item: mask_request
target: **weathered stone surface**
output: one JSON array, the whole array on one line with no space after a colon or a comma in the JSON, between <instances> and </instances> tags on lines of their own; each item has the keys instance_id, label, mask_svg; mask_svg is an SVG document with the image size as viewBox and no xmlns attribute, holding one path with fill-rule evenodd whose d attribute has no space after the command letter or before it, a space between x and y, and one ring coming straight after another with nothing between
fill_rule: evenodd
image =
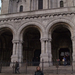
<instances>
[{"instance_id":1,"label":"weathered stone surface","mask_svg":"<svg viewBox=\"0 0 75 75\"><path fill-rule=\"evenodd\" d=\"M35 1L35 2L32 0L10 0L10 3L9 0L2 0L2 14L0 16L0 29L6 28L10 30L11 30L11 31L13 35L13 40L12 38L13 44L13 49L11 58L11 62L15 62L16 60L20 62L24 61L23 60L22 49L22 42L24 41L23 38L23 34L26 29L27 28L28 28L32 27L37 29L40 33L40 39L39 39L41 43L41 54L40 56L41 60L40 60L41 62L43 58L44 60L44 62L51 62L52 64L52 61L56 61L57 58L59 58L59 49L61 48L69 48L71 53L70 54L70 58L71 60L73 56L73 61L75 61L75 9L74 4L75 6L75 1L73 0L63 0L64 6L65 7L59 8L60 6L60 0L54 1L55 0L43 0L43 9L41 10L35 10L38 9L38 0ZM58 27L63 28L65 28L68 32L67 34L70 40L69 41L67 40L63 40L65 41L61 40L60 44L59 42L59 47L58 49L58 45L57 43L58 43L57 39L60 39L56 37L57 44L56 42L55 45L54 43L52 48L53 37L52 35L55 29L60 28ZM25 12L19 12L20 8L20 7L22 4L24 8L23 11ZM50 65L46 63L45 65L46 67ZM73 67L75 70L75 66ZM66 43L63 42L66 41ZM72 6L74 7L69 7ZM11 13L13 14L8 14ZM1 32L2 34L2 29ZM68 42L71 41L70 43ZM56 52L54 51L57 50ZM49 1L49 3L47 2ZM54 35L56 35L55 33ZM54 50L53 48L54 46ZM75 64L72 64L74 65L75 65ZM30 2L31 1L33 2ZM34 10L36 11L33 11ZM58 34L57 35L58 37Z\"/></svg>"}]
</instances>

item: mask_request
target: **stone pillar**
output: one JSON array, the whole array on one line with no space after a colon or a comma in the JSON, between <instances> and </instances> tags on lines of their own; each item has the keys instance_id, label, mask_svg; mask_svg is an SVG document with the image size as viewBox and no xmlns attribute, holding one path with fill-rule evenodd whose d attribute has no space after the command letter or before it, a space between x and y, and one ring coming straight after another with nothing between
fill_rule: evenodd
<instances>
[{"instance_id":1,"label":"stone pillar","mask_svg":"<svg viewBox=\"0 0 75 75\"><path fill-rule=\"evenodd\" d=\"M46 40L46 53L48 53L48 40Z\"/></svg>"},{"instance_id":2,"label":"stone pillar","mask_svg":"<svg viewBox=\"0 0 75 75\"><path fill-rule=\"evenodd\" d=\"M15 52L16 48L16 44L17 43L13 42L13 55L17 54L16 53L16 50Z\"/></svg>"},{"instance_id":3,"label":"stone pillar","mask_svg":"<svg viewBox=\"0 0 75 75\"><path fill-rule=\"evenodd\" d=\"M9 5L9 0L2 0L2 3L1 14L7 14L8 13Z\"/></svg>"},{"instance_id":4,"label":"stone pillar","mask_svg":"<svg viewBox=\"0 0 75 75\"><path fill-rule=\"evenodd\" d=\"M23 58L22 51L22 43L24 42L20 41L19 44L19 62L23 62Z\"/></svg>"},{"instance_id":5,"label":"stone pillar","mask_svg":"<svg viewBox=\"0 0 75 75\"><path fill-rule=\"evenodd\" d=\"M38 10L38 0L36 0L37 6L36 5L37 9L35 10Z\"/></svg>"},{"instance_id":6,"label":"stone pillar","mask_svg":"<svg viewBox=\"0 0 75 75\"><path fill-rule=\"evenodd\" d=\"M52 61L52 54L51 49L52 51L51 46L51 39L49 39L48 44L49 42L48 46L49 44L48 48L49 47L48 53L49 59L50 64L49 62L50 67L52 64L53 66Z\"/></svg>"},{"instance_id":7,"label":"stone pillar","mask_svg":"<svg viewBox=\"0 0 75 75\"><path fill-rule=\"evenodd\" d=\"M11 62L14 62L19 61L17 62L22 62L22 57L23 59L22 54L22 42L21 42L18 40L13 40L13 52L11 58ZM9 65L12 66L12 64Z\"/></svg>"},{"instance_id":8,"label":"stone pillar","mask_svg":"<svg viewBox=\"0 0 75 75\"><path fill-rule=\"evenodd\" d=\"M75 69L75 36L73 37L72 38L72 43L73 51L72 55L73 61L72 59L73 63L72 61L74 71Z\"/></svg>"},{"instance_id":9,"label":"stone pillar","mask_svg":"<svg viewBox=\"0 0 75 75\"><path fill-rule=\"evenodd\" d=\"M45 42L42 38L41 40L41 53L44 54L45 52Z\"/></svg>"},{"instance_id":10,"label":"stone pillar","mask_svg":"<svg viewBox=\"0 0 75 75\"><path fill-rule=\"evenodd\" d=\"M30 0L31 2L30 1L31 5L30 3L31 7L31 12L33 9L33 0Z\"/></svg>"},{"instance_id":11,"label":"stone pillar","mask_svg":"<svg viewBox=\"0 0 75 75\"><path fill-rule=\"evenodd\" d=\"M44 67L48 67L49 66L48 55L48 39L41 39L41 51L40 62L42 62L42 58L44 62ZM41 67L42 63L40 63L40 65Z\"/></svg>"},{"instance_id":12,"label":"stone pillar","mask_svg":"<svg viewBox=\"0 0 75 75\"><path fill-rule=\"evenodd\" d=\"M43 0L43 9L48 9L48 1L47 0Z\"/></svg>"}]
</instances>

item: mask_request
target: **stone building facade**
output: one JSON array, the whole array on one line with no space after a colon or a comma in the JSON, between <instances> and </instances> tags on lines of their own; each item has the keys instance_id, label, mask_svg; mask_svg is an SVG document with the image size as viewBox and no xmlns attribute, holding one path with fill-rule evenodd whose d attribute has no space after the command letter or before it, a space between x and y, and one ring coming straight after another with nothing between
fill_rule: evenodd
<instances>
[{"instance_id":1,"label":"stone building facade","mask_svg":"<svg viewBox=\"0 0 75 75\"><path fill-rule=\"evenodd\" d=\"M17 61L21 62L28 61L30 62L36 59L35 57L39 57L38 58L40 62L41 62L43 58L44 62L52 62L51 64L47 63L45 63L45 66L48 66L54 64L52 63L58 59L60 59L61 62L63 57L63 56L67 54L69 55L70 62L75 61L75 0L2 0L2 6L0 18L0 59L3 61L9 61L13 62ZM73 64L74 66L74 63Z\"/></svg>"}]
</instances>

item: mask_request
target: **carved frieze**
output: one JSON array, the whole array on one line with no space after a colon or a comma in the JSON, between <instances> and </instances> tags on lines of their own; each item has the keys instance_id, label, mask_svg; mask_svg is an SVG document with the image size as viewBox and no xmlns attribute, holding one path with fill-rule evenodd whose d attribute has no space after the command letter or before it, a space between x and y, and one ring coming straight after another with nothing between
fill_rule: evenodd
<instances>
[{"instance_id":1,"label":"carved frieze","mask_svg":"<svg viewBox=\"0 0 75 75\"><path fill-rule=\"evenodd\" d=\"M59 13L47 14L41 14L39 15L35 14L37 15L32 15L22 16L12 17L6 18L6 17L1 19L0 17L0 22L15 21L24 20L36 19L40 19L44 20L52 18L50 19L54 18L61 17L64 17L62 16L67 17L74 16L75 15L74 11L73 13L69 12L71 13ZM13 14L12 13L12 15L13 15ZM9 15L8 14L8 16L9 16Z\"/></svg>"}]
</instances>

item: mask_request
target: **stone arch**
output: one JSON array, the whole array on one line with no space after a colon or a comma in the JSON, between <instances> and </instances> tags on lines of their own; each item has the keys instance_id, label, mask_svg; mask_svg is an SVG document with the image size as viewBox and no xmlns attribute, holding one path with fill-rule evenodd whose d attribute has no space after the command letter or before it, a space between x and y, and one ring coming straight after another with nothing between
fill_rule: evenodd
<instances>
[{"instance_id":1,"label":"stone arch","mask_svg":"<svg viewBox=\"0 0 75 75\"><path fill-rule=\"evenodd\" d=\"M2 44L2 46L0 46L1 48L0 50L2 50L2 51L0 51L1 54L0 54L1 55L0 58L2 60L5 61L6 63L7 61L10 62L11 60L10 58L11 58L11 55L12 55L12 48L13 48L12 40L15 37L15 33L16 33L15 29L11 26L6 24L6 25L4 24L0 26L0 38L2 42L1 44ZM8 50L7 52L6 50ZM5 57L4 57L5 54ZM6 58L6 57L8 57ZM5 52L6 52L6 53ZM7 59L8 58L8 59Z\"/></svg>"},{"instance_id":2,"label":"stone arch","mask_svg":"<svg viewBox=\"0 0 75 75\"><path fill-rule=\"evenodd\" d=\"M56 25L56 24L61 22L64 23L66 28L70 30L69 31L71 32L71 38L74 34L73 31L74 33L73 27L74 29L74 25L70 20L64 19L56 19L54 20L47 25L46 32L51 34L51 33L53 29Z\"/></svg>"},{"instance_id":3,"label":"stone arch","mask_svg":"<svg viewBox=\"0 0 75 75\"><path fill-rule=\"evenodd\" d=\"M59 54L54 54L54 53L58 53L59 48L64 48L65 49L65 48L70 48L70 51L71 51L70 53L70 58L72 58L72 40L71 40L71 37L73 37L74 34L74 24L70 21L66 19L57 19L57 20L55 19L55 20L53 20L52 22L48 24L47 28L46 28L46 31L48 33L48 37L53 40L51 40L51 47L52 47L51 53L52 52L52 57L53 57L53 59L51 60L56 61L56 59L58 59L60 57L58 56ZM59 32L59 34L58 33L54 33L54 35L52 35L54 31L55 32L56 29L58 29L58 31L61 31L59 28L60 27L65 29L62 30L62 32L64 32L63 30L67 30L69 32L65 34L61 34L62 36L60 36L60 32ZM64 39L63 36L65 36ZM70 43L67 43L67 41ZM62 42L62 45L60 43ZM67 39L67 41L65 41ZM60 58L61 60L62 58ZM56 52L53 52L56 51ZM53 55L56 55L56 56ZM60 42L58 43L58 42ZM67 35L66 35L67 34ZM69 35L68 34L69 34ZM66 35L66 36L65 36ZM60 37L59 36L60 36ZM69 36L69 37L68 37ZM59 37L59 38L58 38ZM67 37L68 37L68 38ZM55 39L56 38L56 39ZM60 38L60 39L59 38ZM63 42L62 42L63 41ZM65 42L64 42L65 41ZM55 57L55 58L54 58Z\"/></svg>"},{"instance_id":4,"label":"stone arch","mask_svg":"<svg viewBox=\"0 0 75 75\"><path fill-rule=\"evenodd\" d=\"M10 25L9 24L7 25L3 24L5 25L1 25L0 28L1 29L6 28L4 29L8 29L12 32L13 38L14 39L15 38L16 30ZM0 29L0 31L1 31L1 30Z\"/></svg>"},{"instance_id":5,"label":"stone arch","mask_svg":"<svg viewBox=\"0 0 75 75\"><path fill-rule=\"evenodd\" d=\"M43 24L40 23L35 21L34 23L33 21L28 21L28 22L22 24L22 26L19 28L19 30L18 30L18 35L17 36L18 36L18 40L23 41L23 50L22 51L24 51L23 53L25 53L26 50L25 48L26 46L25 45L27 41L26 40L24 40L24 37L27 38L25 37L26 34L25 33L27 32L27 29L32 28L34 29L35 28L36 30L35 31L37 30L39 32L39 35L37 34L39 36L39 38L37 38L37 43L36 42L33 42L36 43L38 45L38 48L36 48L34 47L33 49L31 49L33 52L32 54L33 54L33 57L35 56L37 50L41 52L41 41L40 41L40 38L43 38L45 36L43 35L45 31L44 27L43 27ZM23 58L22 60L25 61L26 58ZM31 61L33 58L31 57L31 59L28 60ZM24 57L26 57L24 55L27 55L27 54L23 54ZM32 44L32 46L35 44ZM35 35L32 35L35 36ZM29 53L29 52L26 52ZM29 41L31 43L30 41ZM35 48L35 50L34 49ZM25 32L26 31L26 32ZM24 34L25 34L25 35ZM35 38L34 38L35 39ZM34 41L34 40L33 40ZM39 45L38 45L39 44ZM29 45L28 45L29 46ZM28 49L29 50L29 49Z\"/></svg>"},{"instance_id":6,"label":"stone arch","mask_svg":"<svg viewBox=\"0 0 75 75\"><path fill-rule=\"evenodd\" d=\"M20 37L21 41L22 40L22 36L25 29L26 28L30 27L34 27L38 29L40 33L41 38L45 36L43 35L45 31L45 30L42 23L37 22L33 22L29 21L30 22L23 23L21 27L19 28L18 33L18 37ZM19 39L20 38L18 38L18 39Z\"/></svg>"}]
</instances>

